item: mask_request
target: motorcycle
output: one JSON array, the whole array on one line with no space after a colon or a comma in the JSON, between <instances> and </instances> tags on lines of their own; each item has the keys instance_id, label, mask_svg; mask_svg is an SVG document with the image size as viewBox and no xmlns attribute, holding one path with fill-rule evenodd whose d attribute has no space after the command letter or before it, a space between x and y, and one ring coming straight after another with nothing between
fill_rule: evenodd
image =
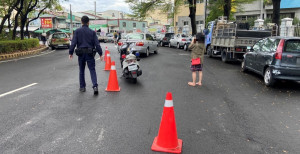
<instances>
[{"instance_id":1,"label":"motorcycle","mask_svg":"<svg viewBox=\"0 0 300 154\"><path fill-rule=\"evenodd\" d=\"M125 43L121 46L120 51L121 68L123 69L123 77L127 78L125 79L129 79L133 80L134 83L137 83L137 77L142 75L142 71L139 65L138 61L140 61L139 55L140 56L139 52L135 52L133 49L134 43Z\"/></svg>"}]
</instances>

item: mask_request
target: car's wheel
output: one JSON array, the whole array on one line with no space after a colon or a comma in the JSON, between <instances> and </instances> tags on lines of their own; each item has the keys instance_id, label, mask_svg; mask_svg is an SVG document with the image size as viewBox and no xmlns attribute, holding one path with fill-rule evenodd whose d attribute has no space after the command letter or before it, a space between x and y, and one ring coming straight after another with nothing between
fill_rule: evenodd
<instances>
[{"instance_id":1,"label":"car's wheel","mask_svg":"<svg viewBox=\"0 0 300 154\"><path fill-rule=\"evenodd\" d=\"M160 42L160 46L163 47L164 46L163 42Z\"/></svg>"},{"instance_id":2,"label":"car's wheel","mask_svg":"<svg viewBox=\"0 0 300 154\"><path fill-rule=\"evenodd\" d=\"M242 72L246 72L247 70L247 69L245 65L245 60L244 58L241 64L241 70Z\"/></svg>"},{"instance_id":3,"label":"car's wheel","mask_svg":"<svg viewBox=\"0 0 300 154\"><path fill-rule=\"evenodd\" d=\"M186 45L185 43L183 48L185 52L186 50L187 52L188 48L187 43Z\"/></svg>"},{"instance_id":4,"label":"car's wheel","mask_svg":"<svg viewBox=\"0 0 300 154\"><path fill-rule=\"evenodd\" d=\"M158 54L158 51L154 51L154 54Z\"/></svg>"},{"instance_id":5,"label":"car's wheel","mask_svg":"<svg viewBox=\"0 0 300 154\"><path fill-rule=\"evenodd\" d=\"M55 50L55 47L53 46L50 47L52 48L50 49Z\"/></svg>"},{"instance_id":6,"label":"car's wheel","mask_svg":"<svg viewBox=\"0 0 300 154\"><path fill-rule=\"evenodd\" d=\"M226 49L224 49L221 54L221 58L224 63L227 63L228 62L228 58L227 54Z\"/></svg>"},{"instance_id":7,"label":"car's wheel","mask_svg":"<svg viewBox=\"0 0 300 154\"><path fill-rule=\"evenodd\" d=\"M275 80L272 75L271 70L269 67L265 70L264 75L264 82L266 86L270 86L274 85L275 81Z\"/></svg>"},{"instance_id":8,"label":"car's wheel","mask_svg":"<svg viewBox=\"0 0 300 154\"><path fill-rule=\"evenodd\" d=\"M181 44L177 43L177 49L180 49L180 45Z\"/></svg>"},{"instance_id":9,"label":"car's wheel","mask_svg":"<svg viewBox=\"0 0 300 154\"><path fill-rule=\"evenodd\" d=\"M212 52L211 46L208 46L207 50L207 54L209 57L210 58L211 58L213 53Z\"/></svg>"},{"instance_id":10,"label":"car's wheel","mask_svg":"<svg viewBox=\"0 0 300 154\"><path fill-rule=\"evenodd\" d=\"M146 57L150 56L149 55L149 48L147 48L146 53Z\"/></svg>"}]
</instances>

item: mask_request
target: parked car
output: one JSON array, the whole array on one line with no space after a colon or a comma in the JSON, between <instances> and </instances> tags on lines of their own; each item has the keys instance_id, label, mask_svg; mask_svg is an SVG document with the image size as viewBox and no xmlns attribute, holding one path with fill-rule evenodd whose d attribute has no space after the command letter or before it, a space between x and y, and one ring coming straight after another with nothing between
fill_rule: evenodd
<instances>
[{"instance_id":1,"label":"parked car","mask_svg":"<svg viewBox=\"0 0 300 154\"><path fill-rule=\"evenodd\" d=\"M184 34L178 34L174 36L170 39L170 41L168 45L170 47L177 47L179 49L184 47L185 45L187 48L187 44L190 44L191 40L192 39L188 36Z\"/></svg>"},{"instance_id":2,"label":"parked car","mask_svg":"<svg viewBox=\"0 0 300 154\"><path fill-rule=\"evenodd\" d=\"M132 33L130 34L129 34L124 37L121 37L124 39L121 39L118 43L118 51L120 47L123 43L134 43L135 45L132 50L136 52L142 53L146 54L147 58L149 56L150 52L154 52L156 55L158 51L158 44L150 34L138 33Z\"/></svg>"},{"instance_id":3,"label":"parked car","mask_svg":"<svg viewBox=\"0 0 300 154\"><path fill-rule=\"evenodd\" d=\"M242 62L241 67L242 71L250 70L263 76L264 78L264 82L266 86L271 86L278 80L289 80L300 81L300 37L268 37L257 42L248 52L244 54L244 58Z\"/></svg>"},{"instance_id":4,"label":"parked car","mask_svg":"<svg viewBox=\"0 0 300 154\"><path fill-rule=\"evenodd\" d=\"M68 35L68 34L61 32L57 32L52 34L49 36L48 42L50 48L51 46L52 51L53 50L57 48L69 48L70 46L70 39Z\"/></svg>"},{"instance_id":5,"label":"parked car","mask_svg":"<svg viewBox=\"0 0 300 154\"><path fill-rule=\"evenodd\" d=\"M110 42L114 42L113 35L114 34L108 33L107 33L106 37L107 35L107 41Z\"/></svg>"},{"instance_id":6,"label":"parked car","mask_svg":"<svg viewBox=\"0 0 300 154\"><path fill-rule=\"evenodd\" d=\"M97 35L99 42L104 42L104 43L108 42L108 37L104 35L99 32L97 32Z\"/></svg>"},{"instance_id":7,"label":"parked car","mask_svg":"<svg viewBox=\"0 0 300 154\"><path fill-rule=\"evenodd\" d=\"M170 40L174 34L175 33L168 33L164 34L161 38L160 43L159 41L161 47L162 46L168 45Z\"/></svg>"}]
</instances>

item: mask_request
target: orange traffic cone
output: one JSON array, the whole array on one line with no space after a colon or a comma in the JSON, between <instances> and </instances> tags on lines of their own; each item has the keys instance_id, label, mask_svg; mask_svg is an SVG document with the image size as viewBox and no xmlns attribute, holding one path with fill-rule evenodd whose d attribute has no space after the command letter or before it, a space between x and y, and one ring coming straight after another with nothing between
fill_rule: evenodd
<instances>
[{"instance_id":1,"label":"orange traffic cone","mask_svg":"<svg viewBox=\"0 0 300 154\"><path fill-rule=\"evenodd\" d=\"M107 60L106 59L104 71L110 71L111 69L111 61L110 54L109 52L106 56L108 57L106 58Z\"/></svg>"},{"instance_id":2,"label":"orange traffic cone","mask_svg":"<svg viewBox=\"0 0 300 154\"><path fill-rule=\"evenodd\" d=\"M182 140L177 138L177 133L176 126L174 109L173 104L172 95L169 91L166 96L164 107L159 130L158 135L154 140L151 149L154 151L164 152L173 153L181 153L182 147Z\"/></svg>"},{"instance_id":3,"label":"orange traffic cone","mask_svg":"<svg viewBox=\"0 0 300 154\"><path fill-rule=\"evenodd\" d=\"M107 91L119 92L120 90L120 89L117 78L117 74L115 65L115 61L112 61L111 68L111 70L109 76L108 84L106 90Z\"/></svg>"},{"instance_id":4,"label":"orange traffic cone","mask_svg":"<svg viewBox=\"0 0 300 154\"><path fill-rule=\"evenodd\" d=\"M109 54L108 48L106 46L105 51L104 60L106 63L107 54Z\"/></svg>"}]
</instances>

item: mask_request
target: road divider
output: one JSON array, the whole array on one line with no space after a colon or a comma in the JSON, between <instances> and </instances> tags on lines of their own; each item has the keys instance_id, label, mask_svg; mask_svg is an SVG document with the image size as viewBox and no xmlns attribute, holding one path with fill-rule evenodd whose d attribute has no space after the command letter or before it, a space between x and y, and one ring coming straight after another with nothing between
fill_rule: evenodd
<instances>
[{"instance_id":1,"label":"road divider","mask_svg":"<svg viewBox=\"0 0 300 154\"><path fill-rule=\"evenodd\" d=\"M39 83L33 83L31 84L20 88L4 93L5 94L0 94L0 98L13 93L17 92L30 87L31 87Z\"/></svg>"}]
</instances>

